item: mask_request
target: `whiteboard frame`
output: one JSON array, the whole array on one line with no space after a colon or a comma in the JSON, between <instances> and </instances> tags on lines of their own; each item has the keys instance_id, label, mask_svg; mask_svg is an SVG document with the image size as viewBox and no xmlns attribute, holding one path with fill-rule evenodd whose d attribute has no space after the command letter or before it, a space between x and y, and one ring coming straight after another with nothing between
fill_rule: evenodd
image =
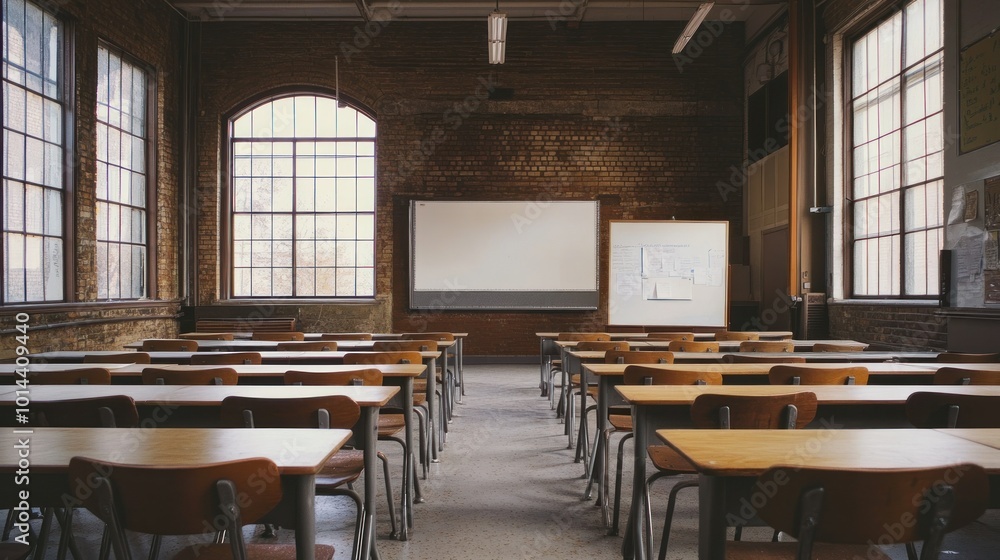
<instances>
[{"instance_id":1,"label":"whiteboard frame","mask_svg":"<svg viewBox=\"0 0 1000 560\"><path fill-rule=\"evenodd\" d=\"M501 200L411 199L409 211L409 308L416 310L490 310L533 311L537 310L570 311L594 311L600 307L600 206L597 200L565 200L559 201ZM557 289L514 289L508 290L416 289L416 275L418 238L417 206L421 204L507 204L522 205L526 208L539 208L543 213L546 206L562 204L587 204L593 208L594 266L594 277L593 288L561 290Z\"/></svg>"},{"instance_id":2,"label":"whiteboard frame","mask_svg":"<svg viewBox=\"0 0 1000 560\"><path fill-rule=\"evenodd\" d=\"M608 272L608 294L607 298L608 324L615 325L671 326L686 327L727 327L729 316L729 221L643 220L612 220L609 225ZM644 244L661 244L666 240L680 238L677 232L693 226L722 226L721 236L705 242L705 251L722 249L722 281L720 286L706 286L702 289L696 290L692 300L644 299L639 294L643 316L636 311L639 307L632 298L636 295L619 296L617 282L619 271L615 271L616 259L616 245L626 242L640 247ZM631 233L627 241L622 240L622 230L616 231L618 226L646 226L649 232ZM709 318L693 317L686 308L715 306ZM713 302L719 300L723 302L721 306ZM640 289L644 289L641 284L642 279L639 275Z\"/></svg>"}]
</instances>

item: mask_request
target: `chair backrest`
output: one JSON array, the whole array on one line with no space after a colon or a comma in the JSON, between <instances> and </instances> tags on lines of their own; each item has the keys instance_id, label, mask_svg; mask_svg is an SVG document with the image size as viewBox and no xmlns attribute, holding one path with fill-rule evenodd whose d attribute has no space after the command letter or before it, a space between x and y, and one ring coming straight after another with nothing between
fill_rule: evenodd
<instances>
[{"instance_id":1,"label":"chair backrest","mask_svg":"<svg viewBox=\"0 0 1000 560\"><path fill-rule=\"evenodd\" d=\"M794 342L790 341L758 341L744 341L739 344L739 352L795 352Z\"/></svg>"},{"instance_id":2,"label":"chair backrest","mask_svg":"<svg viewBox=\"0 0 1000 560\"><path fill-rule=\"evenodd\" d=\"M665 332L652 332L647 334L646 340L665 341L684 341L691 342L695 340L695 336L693 332Z\"/></svg>"},{"instance_id":3,"label":"chair backrest","mask_svg":"<svg viewBox=\"0 0 1000 560\"><path fill-rule=\"evenodd\" d=\"M753 355L753 353L733 353L731 354L725 354L722 358L723 363L740 363L744 364L755 363L807 363L805 356L798 356L791 353L787 356L770 357L766 356Z\"/></svg>"},{"instance_id":4,"label":"chair backrest","mask_svg":"<svg viewBox=\"0 0 1000 560\"><path fill-rule=\"evenodd\" d=\"M937 362L954 363L995 363L1000 362L1000 353L971 353L949 352L939 353L937 357Z\"/></svg>"},{"instance_id":5,"label":"chair backrest","mask_svg":"<svg viewBox=\"0 0 1000 560\"><path fill-rule=\"evenodd\" d=\"M703 394L696 397L691 406L691 414L694 425L699 428L754 429L803 428L815 418L818 404L815 392L798 392L781 395L756 396L738 395Z\"/></svg>"},{"instance_id":6,"label":"chair backrest","mask_svg":"<svg viewBox=\"0 0 1000 560\"><path fill-rule=\"evenodd\" d=\"M83 363L104 363L127 364L148 364L152 362L149 354L145 352L121 352L123 353L103 354L87 354L83 356Z\"/></svg>"},{"instance_id":7,"label":"chair backrest","mask_svg":"<svg viewBox=\"0 0 1000 560\"><path fill-rule=\"evenodd\" d=\"M344 365L360 365L407 364L422 364L421 353L414 351L403 351L401 352L370 352L346 353L343 358Z\"/></svg>"},{"instance_id":8,"label":"chair backrest","mask_svg":"<svg viewBox=\"0 0 1000 560\"><path fill-rule=\"evenodd\" d=\"M102 368L83 368L58 371L46 371L42 372L34 371L28 373L28 379L31 384L38 385L58 384L59 385L78 385L82 384L99 385L108 385L111 381L111 376L109 370Z\"/></svg>"},{"instance_id":9,"label":"chair backrest","mask_svg":"<svg viewBox=\"0 0 1000 560\"><path fill-rule=\"evenodd\" d=\"M1000 371L969 369L954 367L941 367L935 373L933 380L934 385L1000 385Z\"/></svg>"},{"instance_id":10,"label":"chair backrest","mask_svg":"<svg viewBox=\"0 0 1000 560\"><path fill-rule=\"evenodd\" d=\"M133 428L139 426L139 417L134 400L125 394L98 397L52 401L36 401L32 403L33 412L37 415L41 425L52 427L67 427L90 428L102 427Z\"/></svg>"},{"instance_id":11,"label":"chair backrest","mask_svg":"<svg viewBox=\"0 0 1000 560\"><path fill-rule=\"evenodd\" d=\"M236 385L238 381L238 374L234 369L223 367L214 368L183 370L172 370L157 368L144 368L142 372L142 383L148 385Z\"/></svg>"},{"instance_id":12,"label":"chair backrest","mask_svg":"<svg viewBox=\"0 0 1000 560\"><path fill-rule=\"evenodd\" d=\"M456 340L453 334L449 332L424 332L422 333L403 333L400 337L404 340L428 340L443 341L443 342Z\"/></svg>"},{"instance_id":13,"label":"chair backrest","mask_svg":"<svg viewBox=\"0 0 1000 560\"><path fill-rule=\"evenodd\" d=\"M720 331L715 333L715 341L754 341L759 340L759 332L749 331Z\"/></svg>"},{"instance_id":14,"label":"chair backrest","mask_svg":"<svg viewBox=\"0 0 1000 560\"><path fill-rule=\"evenodd\" d=\"M378 352L408 352L413 351L417 352L428 351L437 351L437 340L420 340L375 341L372 346L372 350Z\"/></svg>"},{"instance_id":15,"label":"chair backrest","mask_svg":"<svg viewBox=\"0 0 1000 560\"><path fill-rule=\"evenodd\" d=\"M815 343L812 347L812 352L857 352L864 351L868 346L864 344L836 343Z\"/></svg>"},{"instance_id":16,"label":"chair backrest","mask_svg":"<svg viewBox=\"0 0 1000 560\"><path fill-rule=\"evenodd\" d=\"M769 381L771 385L867 385L869 376L868 368L861 366L850 366L831 368L814 368L807 365L776 365L769 370Z\"/></svg>"},{"instance_id":17,"label":"chair backrest","mask_svg":"<svg viewBox=\"0 0 1000 560\"><path fill-rule=\"evenodd\" d=\"M338 386L360 385L367 386L381 386L383 382L383 375L380 370L373 368L367 368L347 371L311 372L303 371L287 371L284 376L285 385L315 385Z\"/></svg>"},{"instance_id":18,"label":"chair backrest","mask_svg":"<svg viewBox=\"0 0 1000 560\"><path fill-rule=\"evenodd\" d=\"M700 372L681 370L674 370L638 365L630 365L625 368L624 375L624 383L628 385L641 385L645 384L658 385L722 385L722 374L718 372Z\"/></svg>"},{"instance_id":19,"label":"chair backrest","mask_svg":"<svg viewBox=\"0 0 1000 560\"><path fill-rule=\"evenodd\" d=\"M252 340L271 341L304 341L304 333L293 331L254 331L251 336Z\"/></svg>"},{"instance_id":20,"label":"chair backrest","mask_svg":"<svg viewBox=\"0 0 1000 560\"><path fill-rule=\"evenodd\" d=\"M204 352L191 355L190 365L253 365L262 363L262 355L258 352Z\"/></svg>"},{"instance_id":21,"label":"chair backrest","mask_svg":"<svg viewBox=\"0 0 1000 560\"><path fill-rule=\"evenodd\" d=\"M605 363L638 364L669 364L674 362L674 357L672 352L666 351L633 351L607 351L605 354Z\"/></svg>"},{"instance_id":22,"label":"chair backrest","mask_svg":"<svg viewBox=\"0 0 1000 560\"><path fill-rule=\"evenodd\" d=\"M220 416L222 425L229 427L258 428L303 428L352 429L360 417L360 407L352 398L341 395L327 395L329 396L294 398L266 398L230 396L222 400Z\"/></svg>"},{"instance_id":23,"label":"chair backrest","mask_svg":"<svg viewBox=\"0 0 1000 560\"><path fill-rule=\"evenodd\" d=\"M193 340L206 340L229 341L234 340L234 334L226 332L213 333L201 332L196 332L192 333L185 333L178 335L178 339Z\"/></svg>"},{"instance_id":24,"label":"chair backrest","mask_svg":"<svg viewBox=\"0 0 1000 560\"><path fill-rule=\"evenodd\" d=\"M582 341L576 344L575 349L579 351L628 351L630 348L630 344L625 341Z\"/></svg>"},{"instance_id":25,"label":"chair backrest","mask_svg":"<svg viewBox=\"0 0 1000 560\"><path fill-rule=\"evenodd\" d=\"M668 346L668 350L672 352L705 352L709 353L714 352L719 352L719 343L715 341L696 341L672 340Z\"/></svg>"},{"instance_id":26,"label":"chair backrest","mask_svg":"<svg viewBox=\"0 0 1000 560\"><path fill-rule=\"evenodd\" d=\"M338 341L342 340L346 341L351 340L357 341L362 340L372 340L374 336L370 333L325 333L320 335L320 340Z\"/></svg>"},{"instance_id":27,"label":"chair backrest","mask_svg":"<svg viewBox=\"0 0 1000 560\"><path fill-rule=\"evenodd\" d=\"M906 402L906 418L915 426L921 428L1000 428L1000 397L996 396L951 394L927 391L911 393Z\"/></svg>"},{"instance_id":28,"label":"chair backrest","mask_svg":"<svg viewBox=\"0 0 1000 560\"><path fill-rule=\"evenodd\" d=\"M141 351L146 352L194 352L198 350L198 344L197 340L178 339L147 339L142 342Z\"/></svg>"},{"instance_id":29,"label":"chair backrest","mask_svg":"<svg viewBox=\"0 0 1000 560\"><path fill-rule=\"evenodd\" d=\"M557 336L557 341L611 341L610 333L587 332L560 332Z\"/></svg>"},{"instance_id":30,"label":"chair backrest","mask_svg":"<svg viewBox=\"0 0 1000 560\"><path fill-rule=\"evenodd\" d=\"M337 341L321 341L298 341L280 342L275 346L276 351L337 351Z\"/></svg>"},{"instance_id":31,"label":"chair backrest","mask_svg":"<svg viewBox=\"0 0 1000 560\"><path fill-rule=\"evenodd\" d=\"M921 559L938 558L942 535L974 521L985 511L989 497L988 478L982 467L970 463L919 469L844 470L795 466L773 466L758 477L755 489L774 489L760 503L757 513L762 520L775 529L789 534L799 540L798 558L813 558L812 547L814 542L863 545L905 543L923 539Z\"/></svg>"},{"instance_id":32,"label":"chair backrest","mask_svg":"<svg viewBox=\"0 0 1000 560\"><path fill-rule=\"evenodd\" d=\"M221 463L192 466L158 466L117 464L75 456L70 462L68 473L69 486L85 508L107 524L119 535L125 530L149 534L170 535L202 534L208 527L212 532L228 530L232 536L241 532L238 526L257 522L281 501L281 478L276 464L267 458L253 458ZM229 516L220 513L220 486L228 487L230 495L241 498L233 501L235 523L227 523ZM115 558L123 557L116 551Z\"/></svg>"}]
</instances>

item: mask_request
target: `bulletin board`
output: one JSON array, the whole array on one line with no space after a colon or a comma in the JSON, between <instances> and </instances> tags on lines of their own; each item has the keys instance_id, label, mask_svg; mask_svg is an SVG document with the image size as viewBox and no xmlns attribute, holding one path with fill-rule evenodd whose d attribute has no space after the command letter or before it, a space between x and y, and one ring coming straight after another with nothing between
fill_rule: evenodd
<instances>
[{"instance_id":1,"label":"bulletin board","mask_svg":"<svg viewBox=\"0 0 1000 560\"><path fill-rule=\"evenodd\" d=\"M616 325L635 325L725 327L728 322L728 222L684 221L610 221L609 286L608 307L609 323Z\"/></svg>"},{"instance_id":2,"label":"bulletin board","mask_svg":"<svg viewBox=\"0 0 1000 560\"><path fill-rule=\"evenodd\" d=\"M960 135L960 153L966 153L996 142L1000 140L1000 70L1000 33L992 33L969 46L960 53L959 87Z\"/></svg>"}]
</instances>

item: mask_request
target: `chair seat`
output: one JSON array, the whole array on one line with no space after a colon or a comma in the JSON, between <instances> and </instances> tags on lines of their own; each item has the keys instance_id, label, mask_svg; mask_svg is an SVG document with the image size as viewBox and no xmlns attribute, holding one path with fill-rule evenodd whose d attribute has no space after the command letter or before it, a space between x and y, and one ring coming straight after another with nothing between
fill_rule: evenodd
<instances>
[{"instance_id":1,"label":"chair seat","mask_svg":"<svg viewBox=\"0 0 1000 560\"><path fill-rule=\"evenodd\" d=\"M29 546L14 542L5 542L0 544L0 558L3 558L7 560L20 560L27 557L31 549Z\"/></svg>"},{"instance_id":2,"label":"chair seat","mask_svg":"<svg viewBox=\"0 0 1000 560\"><path fill-rule=\"evenodd\" d=\"M684 474L697 472L694 466L686 459L670 447L665 445L652 445L647 447L647 452L654 465L658 470Z\"/></svg>"},{"instance_id":3,"label":"chair seat","mask_svg":"<svg viewBox=\"0 0 1000 560\"><path fill-rule=\"evenodd\" d=\"M201 546L190 546L183 549L175 556L173 560L231 560L232 556L230 545L226 544L212 544ZM265 544L246 544L247 558L254 560L284 560L296 558L295 545ZM331 560L334 554L334 547L329 545L315 544L315 560Z\"/></svg>"},{"instance_id":4,"label":"chair seat","mask_svg":"<svg viewBox=\"0 0 1000 560\"><path fill-rule=\"evenodd\" d=\"M609 423L614 427L616 431L623 432L629 432L633 430L632 415L608 415Z\"/></svg>"},{"instance_id":5,"label":"chair seat","mask_svg":"<svg viewBox=\"0 0 1000 560\"><path fill-rule=\"evenodd\" d=\"M357 479L362 474L364 467L364 457L363 450L351 449L342 449L332 456L326 463L317 475L316 486L318 494L324 490L332 490Z\"/></svg>"},{"instance_id":6,"label":"chair seat","mask_svg":"<svg viewBox=\"0 0 1000 560\"><path fill-rule=\"evenodd\" d=\"M405 428L405 420L403 414L380 414L378 420L378 433L379 437L392 436L399 432Z\"/></svg>"},{"instance_id":7,"label":"chair seat","mask_svg":"<svg viewBox=\"0 0 1000 560\"><path fill-rule=\"evenodd\" d=\"M772 543L766 542L730 541L726 543L726 560L792 560L796 557L797 543L793 542ZM812 560L852 560L856 558L863 558L867 560L892 560L877 548L864 545L851 545L816 543L813 548Z\"/></svg>"}]
</instances>

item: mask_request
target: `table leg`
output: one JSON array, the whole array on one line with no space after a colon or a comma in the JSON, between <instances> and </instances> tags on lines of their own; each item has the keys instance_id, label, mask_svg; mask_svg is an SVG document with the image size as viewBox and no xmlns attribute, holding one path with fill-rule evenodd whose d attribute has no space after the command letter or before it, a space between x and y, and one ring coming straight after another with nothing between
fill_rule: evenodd
<instances>
[{"instance_id":1,"label":"table leg","mask_svg":"<svg viewBox=\"0 0 1000 560\"><path fill-rule=\"evenodd\" d=\"M358 443L363 449L365 474L364 479L365 490L364 495L365 507L364 526L361 543L361 559L366 560L378 557L375 539L376 533L375 528L377 493L376 485L378 468L377 449L378 432L377 427L379 408L374 406L361 407L361 434L358 434ZM308 560L315 560L313 555L308 557Z\"/></svg>"},{"instance_id":2,"label":"table leg","mask_svg":"<svg viewBox=\"0 0 1000 560\"><path fill-rule=\"evenodd\" d=\"M428 437L430 438L431 456L431 462L436 463L440 462L438 454L442 441L441 438L443 429L437 420L438 416L436 412L437 407L436 388L436 358L430 358L424 361L427 367L426 400L428 407ZM439 419L443 422L447 419Z\"/></svg>"},{"instance_id":3,"label":"table leg","mask_svg":"<svg viewBox=\"0 0 1000 560\"><path fill-rule=\"evenodd\" d=\"M726 491L725 478L701 474L699 478L699 513L698 556L699 560L725 560L726 522Z\"/></svg>"},{"instance_id":4,"label":"table leg","mask_svg":"<svg viewBox=\"0 0 1000 560\"><path fill-rule=\"evenodd\" d=\"M648 439L646 431L649 414L646 407L632 405L633 418L634 450L634 470L633 491L630 518L623 546L623 557L639 560L647 560L647 547L645 531L645 503L648 498L645 494L646 466L646 448L648 444Z\"/></svg>"},{"instance_id":5,"label":"table leg","mask_svg":"<svg viewBox=\"0 0 1000 560\"><path fill-rule=\"evenodd\" d=\"M296 496L296 511L295 534L296 556L297 560L315 560L316 523L315 516L315 475L302 475L301 476L289 477L285 480L292 481L297 487L293 489L285 489L289 493L294 492Z\"/></svg>"},{"instance_id":6,"label":"table leg","mask_svg":"<svg viewBox=\"0 0 1000 560\"><path fill-rule=\"evenodd\" d=\"M606 469L603 459L605 453L603 433L609 427L608 416L608 393L614 386L611 380L611 376L600 376L597 404L596 437L596 443L593 450L593 466L584 497L585 500L591 498L594 485L603 485L605 468ZM602 507L607 508L609 504L603 503Z\"/></svg>"},{"instance_id":7,"label":"table leg","mask_svg":"<svg viewBox=\"0 0 1000 560\"><path fill-rule=\"evenodd\" d=\"M412 525L412 513L414 476L415 470L412 432L413 402L413 377L406 377L403 384L402 391L404 422L404 438L406 446L403 463L404 474L401 500L400 539L404 541L408 540L408 530Z\"/></svg>"}]
</instances>

